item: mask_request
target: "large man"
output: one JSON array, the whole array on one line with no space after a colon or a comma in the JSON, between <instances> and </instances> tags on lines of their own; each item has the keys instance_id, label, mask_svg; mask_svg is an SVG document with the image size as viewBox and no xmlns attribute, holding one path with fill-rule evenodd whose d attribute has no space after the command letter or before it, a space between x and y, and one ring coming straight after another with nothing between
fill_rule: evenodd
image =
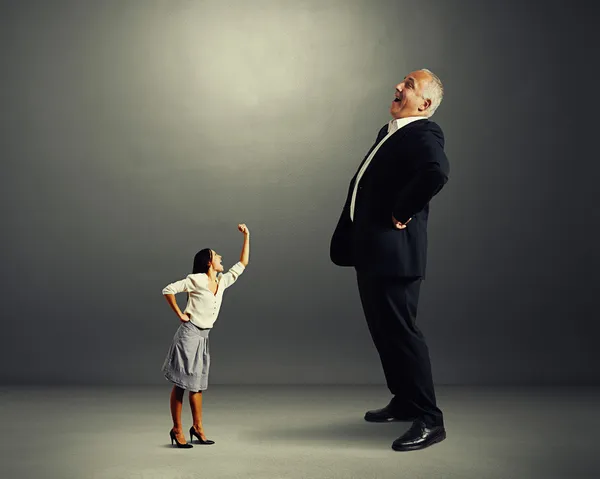
<instances>
[{"instance_id":1,"label":"large man","mask_svg":"<svg viewBox=\"0 0 600 479\"><path fill-rule=\"evenodd\" d=\"M427 243L427 224L430 200L437 194L448 180L449 164L444 152L444 136L439 126L428 119L442 102L443 86L438 77L427 69L411 72L397 87L390 111L393 119L379 131L377 138L350 184L346 202L331 241L331 259L336 265L355 267L359 293L370 333L380 357L388 388L394 397L384 408L366 412L365 419L372 422L413 421L411 428L391 444L394 450L402 451L421 449L446 438L442 413L436 404L429 354L425 339L415 322L421 281L425 278Z\"/></svg>"}]
</instances>

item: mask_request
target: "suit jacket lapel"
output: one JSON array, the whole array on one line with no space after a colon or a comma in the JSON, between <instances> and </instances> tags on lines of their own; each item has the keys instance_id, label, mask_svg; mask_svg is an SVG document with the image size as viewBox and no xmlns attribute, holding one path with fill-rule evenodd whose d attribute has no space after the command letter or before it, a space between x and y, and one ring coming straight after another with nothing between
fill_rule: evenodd
<instances>
[{"instance_id":1,"label":"suit jacket lapel","mask_svg":"<svg viewBox=\"0 0 600 479\"><path fill-rule=\"evenodd\" d=\"M381 147L384 148L392 143L396 146L400 143L405 135L414 129L423 125L429 120L425 119L423 120L417 120L410 123L394 133L391 137L386 140L386 145ZM377 158L380 154L382 150L381 149L377 151L374 157L365 171L365 174L371 169L376 162Z\"/></svg>"},{"instance_id":2,"label":"suit jacket lapel","mask_svg":"<svg viewBox=\"0 0 600 479\"><path fill-rule=\"evenodd\" d=\"M406 134L414 128L423 125L430 120L425 119L419 120L414 121L403 127L395 133L392 136L388 141L392 140L396 142L400 141Z\"/></svg>"},{"instance_id":3,"label":"suit jacket lapel","mask_svg":"<svg viewBox=\"0 0 600 479\"><path fill-rule=\"evenodd\" d=\"M373 150L388 134L388 124L381 128L377 137L376 141L370 149L357 169L357 170L350 183L349 194L349 198L353 189L359 172ZM417 120L410 123L394 133L386 142L386 144L391 141L398 142L410 131L417 126L423 125L430 120L425 118L422 120ZM365 174L371 169L381 151L380 149L374 157L365 172Z\"/></svg>"},{"instance_id":4,"label":"suit jacket lapel","mask_svg":"<svg viewBox=\"0 0 600 479\"><path fill-rule=\"evenodd\" d=\"M387 135L388 128L387 124L380 129L379 133L375 142L369 150L362 161L357 169L355 174L351 181L351 185L353 186L355 182L359 172L373 150Z\"/></svg>"}]
</instances>

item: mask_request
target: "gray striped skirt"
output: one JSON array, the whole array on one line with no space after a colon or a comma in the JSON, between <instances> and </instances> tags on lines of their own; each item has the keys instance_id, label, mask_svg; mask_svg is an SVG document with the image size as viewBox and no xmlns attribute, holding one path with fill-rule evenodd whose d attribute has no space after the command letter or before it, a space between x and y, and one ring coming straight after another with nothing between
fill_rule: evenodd
<instances>
[{"instance_id":1,"label":"gray striped skirt","mask_svg":"<svg viewBox=\"0 0 600 479\"><path fill-rule=\"evenodd\" d=\"M173 338L173 340L163 364L162 368L165 378L174 384L186 390L195 392L207 389L210 362L209 341L209 335L210 329L201 329L189 321L181 323Z\"/></svg>"}]
</instances>

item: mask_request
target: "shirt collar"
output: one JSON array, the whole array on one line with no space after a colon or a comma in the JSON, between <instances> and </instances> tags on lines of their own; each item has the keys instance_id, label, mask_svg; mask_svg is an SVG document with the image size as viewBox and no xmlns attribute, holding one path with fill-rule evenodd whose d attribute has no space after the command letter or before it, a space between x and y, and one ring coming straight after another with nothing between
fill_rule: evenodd
<instances>
[{"instance_id":1,"label":"shirt collar","mask_svg":"<svg viewBox=\"0 0 600 479\"><path fill-rule=\"evenodd\" d=\"M413 117L408 117L396 119L391 120L388 124L388 133L396 131L414 121L427 119L427 117L421 116L411 116Z\"/></svg>"}]
</instances>

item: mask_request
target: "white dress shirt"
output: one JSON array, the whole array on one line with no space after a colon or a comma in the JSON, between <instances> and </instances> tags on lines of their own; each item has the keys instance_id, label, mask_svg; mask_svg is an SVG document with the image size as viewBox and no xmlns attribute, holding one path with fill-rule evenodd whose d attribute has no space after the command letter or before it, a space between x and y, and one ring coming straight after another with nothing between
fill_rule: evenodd
<instances>
[{"instance_id":1,"label":"white dress shirt","mask_svg":"<svg viewBox=\"0 0 600 479\"><path fill-rule=\"evenodd\" d=\"M390 136L403 127L414 121L426 119L426 117L420 116L415 117L409 117L391 120L388 124L388 133L373 150L363 165L358 174L354 187L350 209L350 217L352 221L354 218L354 212L359 183L364 173L377 152L381 146ZM391 220L392 212L390 209L390 222Z\"/></svg>"},{"instance_id":2,"label":"white dress shirt","mask_svg":"<svg viewBox=\"0 0 600 479\"><path fill-rule=\"evenodd\" d=\"M224 290L233 284L245 269L243 263L239 262L230 268L227 273L219 273L217 276L217 289L215 295L208 287L208 276L204 273L188 275L185 279L169 284L163 289L162 294L174 294L184 292L189 293L187 304L184 313L189 315L192 323L201 328L212 328L217 318L221 305Z\"/></svg>"}]
</instances>

